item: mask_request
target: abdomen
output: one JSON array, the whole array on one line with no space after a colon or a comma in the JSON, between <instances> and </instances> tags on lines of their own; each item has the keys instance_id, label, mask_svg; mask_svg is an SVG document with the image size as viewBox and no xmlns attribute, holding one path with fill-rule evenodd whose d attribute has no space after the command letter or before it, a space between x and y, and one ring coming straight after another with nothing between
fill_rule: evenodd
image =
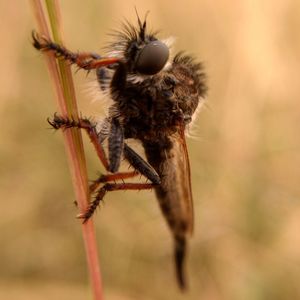
<instances>
[{"instance_id":1,"label":"abdomen","mask_svg":"<svg viewBox=\"0 0 300 300\"><path fill-rule=\"evenodd\" d=\"M190 180L190 171L188 155L186 148L185 138L179 133L167 138L169 143L162 143L159 141L156 143L144 144L146 155L149 162L152 165L159 175L161 179L161 184L154 188L163 214L166 219L169 226L175 236L184 236L188 233L192 233L193 227L193 208L191 187Z\"/></svg>"}]
</instances>

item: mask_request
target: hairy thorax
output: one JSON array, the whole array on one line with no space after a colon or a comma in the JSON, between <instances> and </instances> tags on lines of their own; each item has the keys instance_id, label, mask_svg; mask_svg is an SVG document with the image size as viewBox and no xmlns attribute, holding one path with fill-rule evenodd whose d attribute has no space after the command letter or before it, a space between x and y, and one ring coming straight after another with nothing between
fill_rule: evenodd
<instances>
[{"instance_id":1,"label":"hairy thorax","mask_svg":"<svg viewBox=\"0 0 300 300\"><path fill-rule=\"evenodd\" d=\"M145 142L160 142L167 141L169 137L178 131L182 125L190 122L199 100L197 85L194 78L189 74L184 65L174 64L169 71L164 71L140 81L136 83L136 78L128 79L125 86L115 99L116 102L114 106L124 127L125 138L135 138Z\"/></svg>"}]
</instances>

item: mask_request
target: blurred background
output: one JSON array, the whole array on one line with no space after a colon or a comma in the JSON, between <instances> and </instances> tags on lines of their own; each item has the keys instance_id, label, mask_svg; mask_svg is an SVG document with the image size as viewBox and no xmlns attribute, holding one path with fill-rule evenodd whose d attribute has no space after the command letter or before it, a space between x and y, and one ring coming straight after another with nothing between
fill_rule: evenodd
<instances>
[{"instance_id":1,"label":"blurred background","mask_svg":"<svg viewBox=\"0 0 300 300\"><path fill-rule=\"evenodd\" d=\"M188 140L192 170L192 181L195 206L196 223L187 264L190 286L188 293L181 295L177 288L173 268L171 238L152 192L118 192L109 194L95 218L104 286L106 299L223 299L300 299L300 151L299 127L300 115L300 2L295 0L236 1L232 0L170 1L73 0L61 2L66 43L70 49L99 51L108 40L108 30L119 28L123 18L136 23L134 5L142 16L149 10L148 22L151 28L161 30L160 37L176 36L174 51L185 50L204 62L208 78L209 91L207 103L195 124L194 134L197 138ZM1 179L0 184L0 261L0 299L92 299L87 276L85 257L79 222L75 217L77 212L61 134L51 131L46 121L57 109L51 84L43 57L31 47L31 30L36 27L29 2L0 0L1 65L0 114L1 129L0 160ZM93 77L79 71L75 76L80 111L85 115L98 115L101 111L101 102L93 102L89 91ZM90 179L94 179L102 168L89 142L85 140Z\"/></svg>"}]
</instances>

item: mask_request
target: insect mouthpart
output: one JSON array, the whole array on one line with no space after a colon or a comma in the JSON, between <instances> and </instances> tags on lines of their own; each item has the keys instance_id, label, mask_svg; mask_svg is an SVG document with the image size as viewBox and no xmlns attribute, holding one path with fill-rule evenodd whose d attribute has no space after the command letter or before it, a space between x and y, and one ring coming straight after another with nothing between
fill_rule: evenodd
<instances>
[{"instance_id":1,"label":"insect mouthpart","mask_svg":"<svg viewBox=\"0 0 300 300\"><path fill-rule=\"evenodd\" d=\"M158 40L156 40L148 43L141 49L137 55L135 66L136 71L142 74L149 75L153 75L161 71L167 62L169 57L169 49L167 45Z\"/></svg>"}]
</instances>

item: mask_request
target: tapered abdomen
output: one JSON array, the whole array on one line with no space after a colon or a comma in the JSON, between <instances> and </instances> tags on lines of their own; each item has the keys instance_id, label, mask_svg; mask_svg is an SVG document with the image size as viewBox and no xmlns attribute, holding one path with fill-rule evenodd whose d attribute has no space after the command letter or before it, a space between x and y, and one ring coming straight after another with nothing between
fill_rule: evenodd
<instances>
[{"instance_id":1,"label":"tapered abdomen","mask_svg":"<svg viewBox=\"0 0 300 300\"><path fill-rule=\"evenodd\" d=\"M184 273L184 261L186 249L186 237L191 234L193 230L193 207L190 178L190 170L187 150L184 135L178 133L168 138L168 142L148 143L144 144L146 155L149 162L157 172L161 179L161 184L154 188L163 214L173 234L175 243L175 257L177 276L180 287L185 289L186 283Z\"/></svg>"}]
</instances>

